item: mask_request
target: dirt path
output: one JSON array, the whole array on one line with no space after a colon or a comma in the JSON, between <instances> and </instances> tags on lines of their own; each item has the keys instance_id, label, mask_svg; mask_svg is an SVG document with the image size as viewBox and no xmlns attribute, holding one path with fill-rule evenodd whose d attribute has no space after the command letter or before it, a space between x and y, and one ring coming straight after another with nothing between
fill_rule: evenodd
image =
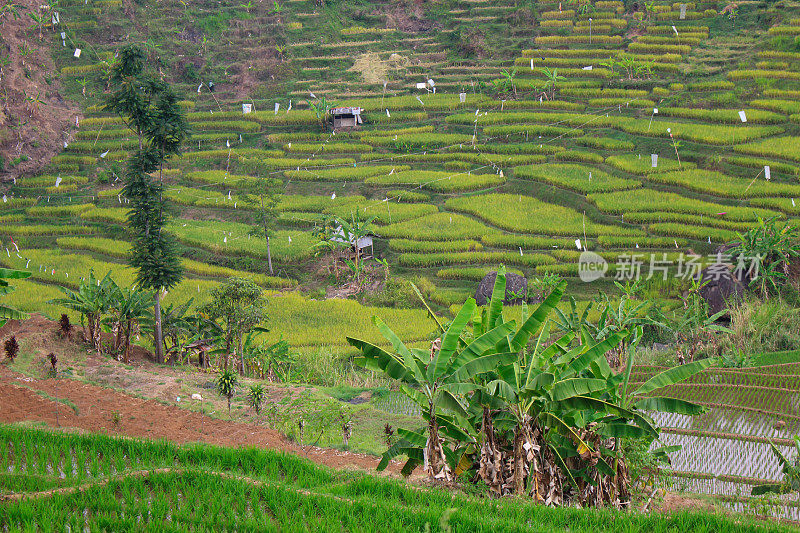
<instances>
[{"instance_id":1,"label":"dirt path","mask_svg":"<svg viewBox=\"0 0 800 533\"><path fill-rule=\"evenodd\" d=\"M216 419L173 406L165 405L153 400L145 400L108 389L68 379L33 379L0 366L0 422L8 423L30 421L42 422L56 428L56 405L60 427L107 434L154 439L165 439L179 444L197 442L232 447L254 446L260 448L283 451L308 458L317 463L338 469L356 469L374 472L379 459L368 455L311 446L300 446L287 440L275 430L250 424ZM54 402L55 397L70 402L78 409L78 414L68 405ZM386 471L399 472L400 464L393 464ZM114 424L115 412L119 414L119 424Z\"/></svg>"}]
</instances>

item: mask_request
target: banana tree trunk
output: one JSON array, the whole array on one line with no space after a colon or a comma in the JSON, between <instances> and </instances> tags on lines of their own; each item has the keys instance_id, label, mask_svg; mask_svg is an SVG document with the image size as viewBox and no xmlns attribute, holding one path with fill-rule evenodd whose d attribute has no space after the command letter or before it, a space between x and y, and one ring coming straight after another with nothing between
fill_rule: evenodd
<instances>
[{"instance_id":1,"label":"banana tree trunk","mask_svg":"<svg viewBox=\"0 0 800 533\"><path fill-rule=\"evenodd\" d=\"M132 320L128 320L126 325L124 337L124 361L126 364L129 363L130 347L130 341L132 326Z\"/></svg>"},{"instance_id":2,"label":"banana tree trunk","mask_svg":"<svg viewBox=\"0 0 800 533\"><path fill-rule=\"evenodd\" d=\"M163 341L162 330L160 291L157 289L155 293L154 302L154 315L155 323L154 332L155 336L154 343L156 362L159 363L164 363Z\"/></svg>"},{"instance_id":3,"label":"banana tree trunk","mask_svg":"<svg viewBox=\"0 0 800 533\"><path fill-rule=\"evenodd\" d=\"M428 436L424 453L424 470L431 481L443 481L448 482L452 480L452 474L447 463L440 437L438 431L438 424L435 417L433 404L430 406L431 414L428 426Z\"/></svg>"},{"instance_id":4,"label":"banana tree trunk","mask_svg":"<svg viewBox=\"0 0 800 533\"><path fill-rule=\"evenodd\" d=\"M490 491L500 497L503 493L503 488L505 476L502 453L498 448L495 438L491 412L487 406L483 408L482 424L483 442L481 446L478 474L487 485Z\"/></svg>"},{"instance_id":5,"label":"banana tree trunk","mask_svg":"<svg viewBox=\"0 0 800 533\"><path fill-rule=\"evenodd\" d=\"M524 422L517 424L514 435L513 460L513 472L512 483L514 495L522 496L526 493L525 485L528 467L527 452L524 446L527 440L524 426Z\"/></svg>"}]
</instances>

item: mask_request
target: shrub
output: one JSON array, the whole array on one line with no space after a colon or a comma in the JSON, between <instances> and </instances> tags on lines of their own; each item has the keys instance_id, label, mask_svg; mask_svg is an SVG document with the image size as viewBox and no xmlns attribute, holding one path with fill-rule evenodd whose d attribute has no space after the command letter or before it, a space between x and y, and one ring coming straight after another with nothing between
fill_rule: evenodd
<instances>
[{"instance_id":1,"label":"shrub","mask_svg":"<svg viewBox=\"0 0 800 533\"><path fill-rule=\"evenodd\" d=\"M19 345L15 336L13 334L10 338L5 341L4 346L5 357L13 362L17 355L19 350Z\"/></svg>"}]
</instances>

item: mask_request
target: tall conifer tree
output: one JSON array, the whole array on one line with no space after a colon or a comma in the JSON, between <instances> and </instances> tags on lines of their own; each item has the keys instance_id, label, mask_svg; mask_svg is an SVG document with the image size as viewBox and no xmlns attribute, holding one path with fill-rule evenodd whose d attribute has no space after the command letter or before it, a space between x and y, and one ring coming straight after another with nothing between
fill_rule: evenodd
<instances>
[{"instance_id":1,"label":"tall conifer tree","mask_svg":"<svg viewBox=\"0 0 800 533\"><path fill-rule=\"evenodd\" d=\"M141 288L154 290L155 342L156 361L164 362L161 307L161 293L176 285L182 278L183 273L177 243L173 237L162 230L169 217L169 210L163 196L163 166L166 158L178 153L182 142L187 138L189 130L185 116L178 104L178 98L167 83L153 78L146 70L145 54L138 46L132 45L122 49L119 62L115 65L111 80L116 89L108 100L106 107L120 115L129 127L138 136L139 148L130 158L127 165L123 193L131 201L131 210L128 215L128 223L134 235L130 264L137 269L137 283Z\"/></svg>"}]
</instances>

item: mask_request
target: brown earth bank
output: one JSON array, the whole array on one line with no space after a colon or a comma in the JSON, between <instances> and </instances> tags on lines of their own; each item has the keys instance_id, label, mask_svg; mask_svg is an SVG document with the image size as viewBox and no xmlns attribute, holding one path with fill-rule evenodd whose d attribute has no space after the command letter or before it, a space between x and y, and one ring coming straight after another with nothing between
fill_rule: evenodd
<instances>
[{"instance_id":1,"label":"brown earth bank","mask_svg":"<svg viewBox=\"0 0 800 533\"><path fill-rule=\"evenodd\" d=\"M57 337L57 323L34 314L30 320L10 322L0 329L0 341L15 335L23 347L35 352L31 371L24 374L10 369L7 364L0 364L0 423L40 422L52 427L132 437L167 440L180 444L196 442L233 447L254 447L289 452L335 469L358 469L374 472L379 460L371 455L307 445L301 446L270 428L249 423L218 419L174 405L165 404L168 398L173 402L182 394L179 382L188 373L152 364L149 352L138 346L132 351L132 365L123 365L86 349L81 340L80 328L76 327L71 340ZM61 369L77 363L80 356L84 357L84 371L87 378L98 378L118 388L128 385L152 385L151 399L145 399L108 388L68 378L39 378L33 376L44 373L45 355L51 351L57 352ZM394 462L387 470L388 475L398 473L402 465ZM206 411L215 403L202 391ZM186 397L183 402L201 403ZM158 372L156 381L152 373L153 369Z\"/></svg>"},{"instance_id":2,"label":"brown earth bank","mask_svg":"<svg viewBox=\"0 0 800 533\"><path fill-rule=\"evenodd\" d=\"M275 430L251 424L217 419L151 400L146 400L101 387L68 379L35 379L0 365L0 423L40 422L52 427L150 439L164 439L180 444L197 442L230 447L254 447L282 451L306 457L315 462L337 469L356 469L374 471L379 460L372 456L312 446L300 446L286 439Z\"/></svg>"},{"instance_id":3,"label":"brown earth bank","mask_svg":"<svg viewBox=\"0 0 800 533\"><path fill-rule=\"evenodd\" d=\"M64 141L69 141L75 129L75 120L79 112L75 105L64 100L59 92L60 88L57 71L50 53L50 41L53 37L52 14L51 10L40 10L40 2L33 0L15 0L16 16L8 15L3 18L0 30L0 53L10 61L0 68L0 90L2 105L0 109L0 183L18 178L24 174L30 175L47 165L52 157L62 150ZM46 22L40 31L30 18L29 13L42 16ZM62 31L59 26L55 26L55 32Z\"/></svg>"}]
</instances>

